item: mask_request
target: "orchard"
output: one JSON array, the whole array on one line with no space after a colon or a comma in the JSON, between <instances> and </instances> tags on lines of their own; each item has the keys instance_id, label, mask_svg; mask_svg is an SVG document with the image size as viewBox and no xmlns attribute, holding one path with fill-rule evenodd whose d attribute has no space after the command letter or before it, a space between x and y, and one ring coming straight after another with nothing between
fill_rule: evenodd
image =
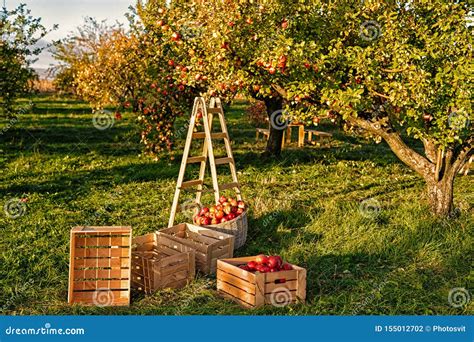
<instances>
[{"instance_id":1,"label":"orchard","mask_svg":"<svg viewBox=\"0 0 474 342\"><path fill-rule=\"evenodd\" d=\"M0 67L0 148L2 169L0 187L2 252L0 258L0 313L16 314L247 315L469 315L472 311L472 256L474 252L472 179L473 143L473 4L467 1L427 0L413 1L231 0L187 1L150 0L135 2L122 19L123 24L86 17L78 28L47 46L55 59L52 81L40 80L34 69L34 60L44 48L35 48L51 32L24 6L1 12ZM97 293L105 289L111 293L104 303L97 304ZM40 82L49 82L53 90L46 92L37 88Z\"/></svg>"}]
</instances>

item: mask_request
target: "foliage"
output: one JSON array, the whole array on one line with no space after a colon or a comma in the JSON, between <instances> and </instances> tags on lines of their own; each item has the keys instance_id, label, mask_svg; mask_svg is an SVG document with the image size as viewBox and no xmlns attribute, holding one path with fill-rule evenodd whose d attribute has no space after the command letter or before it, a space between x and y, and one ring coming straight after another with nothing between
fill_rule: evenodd
<instances>
[{"instance_id":1,"label":"foliage","mask_svg":"<svg viewBox=\"0 0 474 342\"><path fill-rule=\"evenodd\" d=\"M1 109L8 115L12 114L15 99L26 93L30 90L31 82L36 75L31 65L34 61L34 57L38 55L44 49L34 45L49 32L41 24L41 19L32 17L31 12L25 5L21 5L9 12L5 7L0 12L0 101Z\"/></svg>"}]
</instances>

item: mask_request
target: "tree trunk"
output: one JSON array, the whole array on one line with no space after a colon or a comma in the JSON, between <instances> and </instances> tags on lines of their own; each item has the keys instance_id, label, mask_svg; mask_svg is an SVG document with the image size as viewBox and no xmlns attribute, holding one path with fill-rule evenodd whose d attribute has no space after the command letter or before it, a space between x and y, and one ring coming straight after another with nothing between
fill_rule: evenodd
<instances>
[{"instance_id":1,"label":"tree trunk","mask_svg":"<svg viewBox=\"0 0 474 342\"><path fill-rule=\"evenodd\" d=\"M281 149L283 137L284 130L275 128L271 125L269 125L270 134L267 143L266 149L264 153L265 156L279 157L281 154ZM271 116L275 111L282 110L283 106L283 99L280 97L273 97L271 98L266 98L264 101L267 109L267 113L269 120L271 120Z\"/></svg>"},{"instance_id":2,"label":"tree trunk","mask_svg":"<svg viewBox=\"0 0 474 342\"><path fill-rule=\"evenodd\" d=\"M432 212L437 216L441 217L445 217L450 215L453 211L453 198L454 178L448 177L438 182L432 181L427 182L428 197Z\"/></svg>"},{"instance_id":3,"label":"tree trunk","mask_svg":"<svg viewBox=\"0 0 474 342\"><path fill-rule=\"evenodd\" d=\"M447 149L443 151L436 147L435 141L429 140L423 140L425 150L426 158L419 154L413 149L406 145L400 134L388 128L384 128L381 124L368 121L361 118L356 118L352 117L347 120L357 126L382 137L399 159L425 179L427 186L429 203L433 214L440 217L448 217L453 214L454 210L453 198L454 180L458 172L472 153L474 137L469 139L456 149Z\"/></svg>"}]
</instances>

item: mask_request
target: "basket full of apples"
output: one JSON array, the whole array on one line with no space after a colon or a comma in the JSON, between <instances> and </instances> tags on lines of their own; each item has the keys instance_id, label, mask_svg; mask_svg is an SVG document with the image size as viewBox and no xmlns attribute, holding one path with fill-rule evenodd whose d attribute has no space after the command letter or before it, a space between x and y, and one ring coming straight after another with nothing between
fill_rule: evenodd
<instances>
[{"instance_id":1,"label":"basket full of apples","mask_svg":"<svg viewBox=\"0 0 474 342\"><path fill-rule=\"evenodd\" d=\"M246 241L248 227L247 210L246 204L241 200L237 200L229 197L221 196L217 204L209 207L203 206L194 217L194 224L232 235L235 237L235 241L234 248L236 249L244 245Z\"/></svg>"}]
</instances>

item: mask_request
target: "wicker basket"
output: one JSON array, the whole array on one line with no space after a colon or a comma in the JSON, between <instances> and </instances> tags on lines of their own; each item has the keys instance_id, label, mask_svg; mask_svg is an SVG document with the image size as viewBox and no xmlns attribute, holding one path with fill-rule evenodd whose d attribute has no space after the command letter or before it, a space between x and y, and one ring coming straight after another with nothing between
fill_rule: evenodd
<instances>
[{"instance_id":1,"label":"wicker basket","mask_svg":"<svg viewBox=\"0 0 474 342\"><path fill-rule=\"evenodd\" d=\"M214 225L208 225L204 226L204 227L232 235L235 237L234 245L234 249L237 249L241 247L245 244L247 236L248 226L247 209L241 215L230 221Z\"/></svg>"}]
</instances>

